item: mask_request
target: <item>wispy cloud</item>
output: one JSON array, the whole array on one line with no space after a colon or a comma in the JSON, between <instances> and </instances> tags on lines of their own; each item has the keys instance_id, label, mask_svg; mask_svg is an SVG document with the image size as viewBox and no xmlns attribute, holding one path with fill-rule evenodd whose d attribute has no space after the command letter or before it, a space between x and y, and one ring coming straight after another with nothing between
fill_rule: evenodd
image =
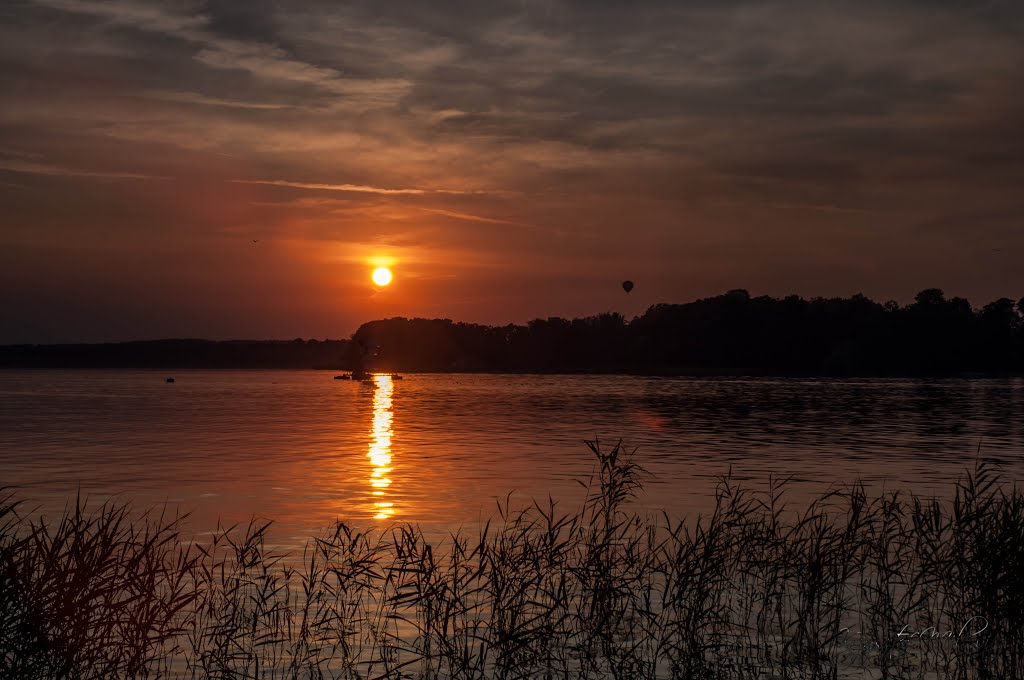
<instances>
[{"instance_id":1,"label":"wispy cloud","mask_svg":"<svg viewBox=\"0 0 1024 680\"><path fill-rule=\"evenodd\" d=\"M278 45L254 40L242 40L226 37L211 30L209 17L201 13L176 12L162 6L141 3L130 0L34 0L36 4L71 13L84 14L102 19L114 26L127 26L139 30L162 34L199 46L192 58L206 66L217 69L246 71L261 79L314 87L328 93L358 99L349 106L361 103L365 108L392 104L412 87L412 83L404 79L392 78L349 78L333 67L310 63L297 58Z\"/></svg>"},{"instance_id":2,"label":"wispy cloud","mask_svg":"<svg viewBox=\"0 0 1024 680\"><path fill-rule=\"evenodd\" d=\"M425 212L431 213L462 220L494 224L499 224L531 228L537 228L532 225L521 222L483 216L462 212L450 210L429 208L420 208Z\"/></svg>"},{"instance_id":3,"label":"wispy cloud","mask_svg":"<svg viewBox=\"0 0 1024 680\"><path fill-rule=\"evenodd\" d=\"M136 173L114 172L90 170L10 159L6 160L0 159L0 169L20 173L56 176L110 179L123 179L140 180L165 179L165 177Z\"/></svg>"},{"instance_id":4,"label":"wispy cloud","mask_svg":"<svg viewBox=\"0 0 1024 680\"><path fill-rule=\"evenodd\" d=\"M0 147L0 155L25 159L40 159L44 158L44 154L6 147Z\"/></svg>"},{"instance_id":5,"label":"wispy cloud","mask_svg":"<svg viewBox=\"0 0 1024 680\"><path fill-rule=\"evenodd\" d=\"M877 211L865 208L827 204L795 202L751 201L737 201L717 200L709 203L714 206L731 207L762 207L783 210L805 210L824 213L853 214L863 215L872 214Z\"/></svg>"},{"instance_id":6,"label":"wispy cloud","mask_svg":"<svg viewBox=\"0 0 1024 680\"><path fill-rule=\"evenodd\" d=\"M181 35L191 31L196 31L207 25L208 19L204 14L170 12L157 5L121 0L100 1L94 0L34 0L34 4L68 12L89 15L102 18L114 24L130 26L150 31Z\"/></svg>"},{"instance_id":7,"label":"wispy cloud","mask_svg":"<svg viewBox=\"0 0 1024 680\"><path fill-rule=\"evenodd\" d=\"M390 195L416 195L439 194L462 194L469 193L458 190L409 188L386 188L363 185L298 182L283 180L254 180L232 179L226 181L242 184L267 185L301 189L346 192L368 193Z\"/></svg>"},{"instance_id":8,"label":"wispy cloud","mask_svg":"<svg viewBox=\"0 0 1024 680\"><path fill-rule=\"evenodd\" d=\"M155 100L179 103L232 108L260 110L277 110L291 108L288 104L243 101L207 96L196 92L180 91L168 91L154 90L141 93L142 97Z\"/></svg>"}]
</instances>

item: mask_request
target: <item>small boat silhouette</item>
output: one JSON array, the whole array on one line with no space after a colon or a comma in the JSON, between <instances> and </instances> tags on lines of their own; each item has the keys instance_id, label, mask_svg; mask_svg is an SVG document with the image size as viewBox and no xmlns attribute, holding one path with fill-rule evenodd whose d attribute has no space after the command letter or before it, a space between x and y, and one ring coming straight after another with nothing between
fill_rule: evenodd
<instances>
[{"instance_id":1,"label":"small boat silhouette","mask_svg":"<svg viewBox=\"0 0 1024 680\"><path fill-rule=\"evenodd\" d=\"M404 379L403 376L393 373L375 373L360 371L354 371L349 374L334 375L334 380L372 381L379 375L387 375L393 380L400 380Z\"/></svg>"}]
</instances>

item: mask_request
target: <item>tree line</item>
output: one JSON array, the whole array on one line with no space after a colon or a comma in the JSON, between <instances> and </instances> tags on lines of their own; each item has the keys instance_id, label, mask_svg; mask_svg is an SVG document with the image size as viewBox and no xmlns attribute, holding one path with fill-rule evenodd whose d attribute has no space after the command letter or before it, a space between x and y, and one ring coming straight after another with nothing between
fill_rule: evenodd
<instances>
[{"instance_id":1,"label":"tree line","mask_svg":"<svg viewBox=\"0 0 1024 680\"><path fill-rule=\"evenodd\" d=\"M573 319L555 317L493 327L443 319L395 318L364 323L349 340L237 341L180 340L68 345L19 345L0 347L0 367L101 368L306 368L355 369L375 354L368 368L387 371L603 372L666 374L946 375L1024 373L1024 300L998 299L977 309L962 297L947 298L941 289L922 290L911 304L877 303L860 294L848 298L754 297L743 289L682 304L657 304L629 322L618 312Z\"/></svg>"},{"instance_id":2,"label":"tree line","mask_svg":"<svg viewBox=\"0 0 1024 680\"><path fill-rule=\"evenodd\" d=\"M569 320L561 318L536 319L524 325L489 326L438 319L396 318L370 322L357 329L345 358L350 360L365 347L378 348L377 367L382 370L409 371L474 371L621 372L671 374L947 375L951 374L1024 372L1024 302L1002 298L976 309L963 297L947 298L941 289L922 290L911 304L879 303L859 294L848 298L753 297L743 289L683 304L656 304L630 322L616 312Z\"/></svg>"}]
</instances>

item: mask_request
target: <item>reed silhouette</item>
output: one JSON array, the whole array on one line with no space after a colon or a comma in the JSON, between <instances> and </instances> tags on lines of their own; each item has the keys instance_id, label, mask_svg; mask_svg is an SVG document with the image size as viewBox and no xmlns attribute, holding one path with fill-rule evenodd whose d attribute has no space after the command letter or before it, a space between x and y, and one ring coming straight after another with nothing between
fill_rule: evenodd
<instances>
[{"instance_id":1,"label":"reed silhouette","mask_svg":"<svg viewBox=\"0 0 1024 680\"><path fill-rule=\"evenodd\" d=\"M888 677L892 678L1024 678L1024 495L982 461L964 475L947 501L900 492L870 494L860 483L829 490L805 507L787 506L785 479L760 492L744 489L728 477L721 479L713 512L697 519L648 516L633 507L646 474L620 444L610 448L591 443L595 464L583 505L567 510L551 499L515 509L506 498L484 526L432 544L414 525L364 532L343 521L309 543L301 556L276 554L266 546L268 522L223 529L203 544L186 538L181 518L108 504L88 512L81 498L56 524L28 517L9 493L0 503L0 676L24 678L793 678Z\"/></svg>"}]
</instances>

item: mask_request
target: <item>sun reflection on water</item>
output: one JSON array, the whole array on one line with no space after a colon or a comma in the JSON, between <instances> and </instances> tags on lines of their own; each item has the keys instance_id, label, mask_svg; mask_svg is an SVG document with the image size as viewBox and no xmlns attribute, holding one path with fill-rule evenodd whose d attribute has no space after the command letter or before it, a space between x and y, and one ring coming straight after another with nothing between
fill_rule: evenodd
<instances>
[{"instance_id":1,"label":"sun reflection on water","mask_svg":"<svg viewBox=\"0 0 1024 680\"><path fill-rule=\"evenodd\" d=\"M395 513L394 503L388 500L388 490L392 483L390 475L393 469L392 464L391 446L393 414L392 406L393 382L391 375L374 375L375 386L373 401L373 419L371 433L371 441L367 455L373 468L370 477L371 494L374 498L372 509L375 519L382 520L392 518Z\"/></svg>"}]
</instances>

